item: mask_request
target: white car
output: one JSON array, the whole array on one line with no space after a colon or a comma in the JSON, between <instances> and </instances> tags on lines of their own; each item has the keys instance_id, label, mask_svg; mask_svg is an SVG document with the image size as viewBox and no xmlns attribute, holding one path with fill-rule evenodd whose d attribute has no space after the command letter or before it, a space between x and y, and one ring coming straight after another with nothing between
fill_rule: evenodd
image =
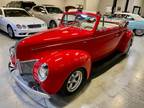
<instances>
[{"instance_id":1,"label":"white car","mask_svg":"<svg viewBox=\"0 0 144 108\"><path fill-rule=\"evenodd\" d=\"M9 34L9 35L11 38L18 37L24 37L40 32L47 30L47 24L43 21L39 19L34 17L28 13L28 12L23 9L17 8L0 8L0 29L4 31Z\"/></svg>"},{"instance_id":2,"label":"white car","mask_svg":"<svg viewBox=\"0 0 144 108\"><path fill-rule=\"evenodd\" d=\"M41 5L37 6L39 5L35 6L30 10L30 13L34 15L36 17L46 22L47 23L49 28L53 28L58 26L60 24L60 20L61 20L63 15L63 11L59 8L52 5L43 5L39 6Z\"/></svg>"},{"instance_id":3,"label":"white car","mask_svg":"<svg viewBox=\"0 0 144 108\"><path fill-rule=\"evenodd\" d=\"M129 22L128 26L129 28L130 29L134 31L132 32L134 32L136 36L143 36L144 34L144 18L143 18L140 16L136 14L130 13L125 13L117 12L113 15L113 19L123 19Z\"/></svg>"}]
</instances>

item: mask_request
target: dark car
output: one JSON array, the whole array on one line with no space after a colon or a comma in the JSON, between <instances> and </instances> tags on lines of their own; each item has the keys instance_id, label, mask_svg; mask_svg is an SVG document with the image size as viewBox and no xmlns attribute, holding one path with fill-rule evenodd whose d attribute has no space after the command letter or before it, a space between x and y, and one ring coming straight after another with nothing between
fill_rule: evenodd
<instances>
[{"instance_id":1,"label":"dark car","mask_svg":"<svg viewBox=\"0 0 144 108\"><path fill-rule=\"evenodd\" d=\"M12 1L10 2L5 6L8 7L21 8L22 8L28 11L34 6L37 5L32 1Z\"/></svg>"}]
</instances>

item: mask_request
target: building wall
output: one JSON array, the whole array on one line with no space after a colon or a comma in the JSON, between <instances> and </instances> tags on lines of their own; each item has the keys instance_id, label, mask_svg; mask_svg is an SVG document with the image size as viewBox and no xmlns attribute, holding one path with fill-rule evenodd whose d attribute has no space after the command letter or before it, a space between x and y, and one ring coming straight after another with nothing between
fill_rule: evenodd
<instances>
[{"instance_id":1,"label":"building wall","mask_svg":"<svg viewBox=\"0 0 144 108\"><path fill-rule=\"evenodd\" d=\"M113 0L100 0L98 5L98 9L103 15L105 12L107 7L112 7L113 3Z\"/></svg>"},{"instance_id":2,"label":"building wall","mask_svg":"<svg viewBox=\"0 0 144 108\"><path fill-rule=\"evenodd\" d=\"M65 1L64 5L67 6L73 6L77 7L79 5L84 5L85 7L85 0L63 0Z\"/></svg>"},{"instance_id":3,"label":"building wall","mask_svg":"<svg viewBox=\"0 0 144 108\"><path fill-rule=\"evenodd\" d=\"M98 6L101 0L86 0L86 10L93 11L98 11Z\"/></svg>"}]
</instances>

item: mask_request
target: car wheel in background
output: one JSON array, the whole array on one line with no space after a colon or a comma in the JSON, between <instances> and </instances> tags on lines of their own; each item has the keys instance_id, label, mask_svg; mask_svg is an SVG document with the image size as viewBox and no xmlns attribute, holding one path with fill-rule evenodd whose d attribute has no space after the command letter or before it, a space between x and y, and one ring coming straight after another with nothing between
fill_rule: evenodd
<instances>
[{"instance_id":1,"label":"car wheel in background","mask_svg":"<svg viewBox=\"0 0 144 108\"><path fill-rule=\"evenodd\" d=\"M8 34L11 38L14 38L15 36L14 32L11 26L9 24L7 28Z\"/></svg>"},{"instance_id":2,"label":"car wheel in background","mask_svg":"<svg viewBox=\"0 0 144 108\"><path fill-rule=\"evenodd\" d=\"M50 21L49 26L49 28L53 28L57 27L57 25L55 21Z\"/></svg>"},{"instance_id":3,"label":"car wheel in background","mask_svg":"<svg viewBox=\"0 0 144 108\"><path fill-rule=\"evenodd\" d=\"M78 69L76 70L69 75L69 76L64 83L64 84L62 88L59 93L61 94L59 95L65 95L66 96L71 95L82 88L83 84L84 85L86 81L86 73L84 69Z\"/></svg>"},{"instance_id":4,"label":"car wheel in background","mask_svg":"<svg viewBox=\"0 0 144 108\"><path fill-rule=\"evenodd\" d=\"M124 53L122 54L124 55L128 55L128 54L130 50L131 45L132 47L133 39L130 39L127 45L127 47Z\"/></svg>"},{"instance_id":5,"label":"car wheel in background","mask_svg":"<svg viewBox=\"0 0 144 108\"><path fill-rule=\"evenodd\" d=\"M140 29L136 29L138 30L134 30L135 35L138 36L143 36L144 34L144 30Z\"/></svg>"}]
</instances>

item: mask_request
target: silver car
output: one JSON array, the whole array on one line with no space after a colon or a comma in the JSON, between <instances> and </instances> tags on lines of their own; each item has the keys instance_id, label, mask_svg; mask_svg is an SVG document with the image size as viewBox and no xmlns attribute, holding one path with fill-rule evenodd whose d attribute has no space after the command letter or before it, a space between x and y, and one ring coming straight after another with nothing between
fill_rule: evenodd
<instances>
[{"instance_id":1,"label":"silver car","mask_svg":"<svg viewBox=\"0 0 144 108\"><path fill-rule=\"evenodd\" d=\"M53 5L36 5L38 6L34 6L30 11L30 13L34 15L36 17L46 22L47 23L49 28L53 28L58 26L62 17L63 13L63 12L60 8L56 7Z\"/></svg>"}]
</instances>

